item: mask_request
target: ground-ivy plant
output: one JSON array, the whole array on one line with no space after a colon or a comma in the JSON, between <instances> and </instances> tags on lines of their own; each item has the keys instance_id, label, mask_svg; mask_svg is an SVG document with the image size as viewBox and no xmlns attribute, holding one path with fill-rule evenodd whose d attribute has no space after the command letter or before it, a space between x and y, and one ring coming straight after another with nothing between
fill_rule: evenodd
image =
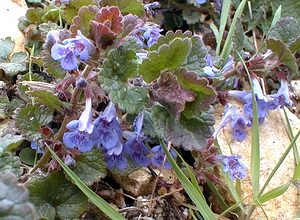
<instances>
[{"instance_id":1,"label":"ground-ivy plant","mask_svg":"<svg viewBox=\"0 0 300 220\"><path fill-rule=\"evenodd\" d=\"M0 116L4 126L0 125L0 189L0 219L83 219L109 217L113 219L129 218L124 206L114 204L113 210L101 197L99 191L103 185L117 184L122 189L122 179L140 169L148 169L156 180L152 196L163 195L163 190L176 189L185 202L175 204L171 192L172 208L192 207L184 219L217 219L224 215L229 218L249 219L256 206L280 195L289 187L290 183L264 193L268 180L263 188L259 188L259 176L253 170L253 163L259 170L259 146L254 147L259 137L252 139L255 155L251 155L251 173L240 155L223 155L217 144L217 136L226 125L232 128L232 139L238 142L244 142L252 126L252 135L258 134L258 126L262 124L270 111L295 105L289 94L289 82L299 75L299 57L300 41L299 16L287 16L285 4L280 7L278 1L265 1L260 5L255 1L232 1L146 1L126 0L122 1L74 0L28 0L29 9L24 17L20 18L19 29L26 35L25 51L14 51L14 41L9 37L0 40ZM236 192L233 182L238 184L250 174L252 179L255 200L250 204L244 204L243 198ZM159 175L161 171L174 169L177 179L172 186ZM215 122L214 109L221 104L225 110L220 125L214 128ZM291 138L290 150L300 133ZM105 200L113 204L112 196L106 194ZM299 178L298 165L292 182ZM208 15L210 19L204 19L203 14ZM187 194L182 193L181 184ZM207 199L212 195L216 200Z\"/></svg>"}]
</instances>

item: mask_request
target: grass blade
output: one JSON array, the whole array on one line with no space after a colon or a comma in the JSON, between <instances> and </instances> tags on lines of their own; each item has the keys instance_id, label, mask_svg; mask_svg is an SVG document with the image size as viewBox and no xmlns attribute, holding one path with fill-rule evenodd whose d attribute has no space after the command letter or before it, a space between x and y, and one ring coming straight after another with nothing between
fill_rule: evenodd
<instances>
[{"instance_id":1,"label":"grass blade","mask_svg":"<svg viewBox=\"0 0 300 220\"><path fill-rule=\"evenodd\" d=\"M233 34L235 30L236 24L238 19L241 15L245 6L247 0L242 0L242 1L236 11L234 17L232 21L231 26L228 33L224 46L222 50L221 57L221 61L224 62L228 57L232 49L232 40Z\"/></svg>"},{"instance_id":2,"label":"grass blade","mask_svg":"<svg viewBox=\"0 0 300 220\"><path fill-rule=\"evenodd\" d=\"M262 204L277 197L281 195L289 188L290 184L291 183L287 183L285 184L284 184L273 189L257 198L260 203Z\"/></svg>"},{"instance_id":3,"label":"grass blade","mask_svg":"<svg viewBox=\"0 0 300 220\"><path fill-rule=\"evenodd\" d=\"M251 77L247 67L243 59L239 53L237 52L238 55L247 73L252 92L253 120L252 127L252 131L251 152L251 157L250 168L252 185L252 189L255 196L257 197L259 193L259 187L260 167L260 155L259 134L259 129L258 114L258 110L257 103L253 88Z\"/></svg>"},{"instance_id":4,"label":"grass blade","mask_svg":"<svg viewBox=\"0 0 300 220\"><path fill-rule=\"evenodd\" d=\"M125 218L120 214L105 201L94 192L86 185L85 185L79 177L67 166L64 163L55 153L50 147L46 144L47 147L50 152L54 158L60 165L64 170L66 173L79 189L88 197L90 201L102 211L109 217L113 220L125 220Z\"/></svg>"},{"instance_id":5,"label":"grass blade","mask_svg":"<svg viewBox=\"0 0 300 220\"><path fill-rule=\"evenodd\" d=\"M224 32L225 30L226 25L228 16L229 16L230 10L231 0L223 0L222 11L221 10L220 25L218 35L216 37L217 44L216 53L218 56L220 53L220 49ZM214 33L215 33L214 29L211 27Z\"/></svg>"},{"instance_id":6,"label":"grass blade","mask_svg":"<svg viewBox=\"0 0 300 220\"><path fill-rule=\"evenodd\" d=\"M187 177L178 166L175 161L174 159L169 152L164 142L160 141L161 145L167 157L167 158L175 172L177 177L186 191L190 198L194 203L205 220L212 220L216 219L216 217L214 213L213 213L208 205L205 200L203 194L198 191L189 180Z\"/></svg>"}]
</instances>

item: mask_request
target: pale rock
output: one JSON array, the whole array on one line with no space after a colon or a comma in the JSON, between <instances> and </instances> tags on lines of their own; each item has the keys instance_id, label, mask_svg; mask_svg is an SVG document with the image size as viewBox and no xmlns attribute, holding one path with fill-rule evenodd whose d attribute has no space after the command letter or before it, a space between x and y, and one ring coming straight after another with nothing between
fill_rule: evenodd
<instances>
[{"instance_id":1,"label":"pale rock","mask_svg":"<svg viewBox=\"0 0 300 220\"><path fill-rule=\"evenodd\" d=\"M143 168L134 172L127 176L115 176L115 177L117 181L122 187L124 191L133 196L138 196L151 194L152 191L154 186L154 179L150 172L145 168Z\"/></svg>"},{"instance_id":2,"label":"pale rock","mask_svg":"<svg viewBox=\"0 0 300 220\"><path fill-rule=\"evenodd\" d=\"M3 38L10 37L14 40L15 40L16 45L15 46L14 51L24 51L24 36L20 30L18 28L19 19L21 16L25 16L27 10L27 6L26 5L25 0L0 0L1 1L0 12L0 28L1 26L0 38Z\"/></svg>"},{"instance_id":3,"label":"pale rock","mask_svg":"<svg viewBox=\"0 0 300 220\"><path fill-rule=\"evenodd\" d=\"M269 112L269 114L264 123L260 127L260 146L261 162L260 183L260 187L262 187L267 178L278 161L290 143L285 126L286 125L283 110L274 110ZM288 190L282 195L270 201L263 204L263 208L270 220L278 220L295 219L299 211L300 206L299 201L299 187L295 186L295 184L291 184ZM230 155L229 144L234 155L241 155L243 160L248 167L250 172L251 144L251 130L249 127L247 138L242 142L233 141L230 127L229 125L218 135L218 139L223 155ZM291 150L289 154L273 178L264 192L267 192L276 187L289 182L292 177L294 169L294 162L293 151ZM252 189L249 175L242 183L242 190L248 204L252 201ZM299 118L287 110L289 119L294 135L300 130L300 122ZM251 219L266 219L260 207L257 207L252 215ZM218 106L215 113L216 119L216 127L219 125L224 108ZM298 148L300 145L300 141L298 138L297 144Z\"/></svg>"}]
</instances>

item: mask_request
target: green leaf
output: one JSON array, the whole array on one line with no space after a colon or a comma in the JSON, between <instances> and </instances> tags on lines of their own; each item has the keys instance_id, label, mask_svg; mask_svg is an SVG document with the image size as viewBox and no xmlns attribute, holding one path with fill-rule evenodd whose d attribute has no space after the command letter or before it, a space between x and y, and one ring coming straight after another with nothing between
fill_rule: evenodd
<instances>
[{"instance_id":1,"label":"green leaf","mask_svg":"<svg viewBox=\"0 0 300 220\"><path fill-rule=\"evenodd\" d=\"M34 204L37 212L35 218L35 219L46 218L50 220L54 220L55 218L64 219L79 219L83 212L87 210L88 206L88 202L85 196L78 188L65 178L63 173L56 172L52 172L49 176L45 177L41 176L32 178L28 181L26 185L30 193L29 196L30 201ZM54 214L55 209L55 216Z\"/></svg>"},{"instance_id":2,"label":"green leaf","mask_svg":"<svg viewBox=\"0 0 300 220\"><path fill-rule=\"evenodd\" d=\"M144 7L141 1L133 0L103 0L104 5L115 6L119 6L117 7L121 10L122 14L134 14L140 16L144 15Z\"/></svg>"},{"instance_id":3,"label":"green leaf","mask_svg":"<svg viewBox=\"0 0 300 220\"><path fill-rule=\"evenodd\" d=\"M286 192L290 185L290 183L285 183L287 184L284 184L273 189L262 195L258 197L259 202L262 204L275 198L281 195Z\"/></svg>"},{"instance_id":4,"label":"green leaf","mask_svg":"<svg viewBox=\"0 0 300 220\"><path fill-rule=\"evenodd\" d=\"M39 136L39 133L41 126L45 125L51 122L53 116L52 112L48 109L41 107L42 106L28 104L20 111L17 117L16 122L18 126L27 137L31 140Z\"/></svg>"},{"instance_id":5,"label":"green leaf","mask_svg":"<svg viewBox=\"0 0 300 220\"><path fill-rule=\"evenodd\" d=\"M112 101L117 104L119 108L129 113L134 114L139 113L149 102L149 96L147 88L129 86L127 85L129 84L118 81L113 80L106 78L102 78L102 86L105 91L109 93L109 96Z\"/></svg>"},{"instance_id":6,"label":"green leaf","mask_svg":"<svg viewBox=\"0 0 300 220\"><path fill-rule=\"evenodd\" d=\"M12 52L15 45L15 42L9 37L8 37L4 39L0 39L0 61L1 63L6 60L7 60L9 56Z\"/></svg>"},{"instance_id":7,"label":"green leaf","mask_svg":"<svg viewBox=\"0 0 300 220\"><path fill-rule=\"evenodd\" d=\"M185 67L189 70L193 71L199 74L200 76L203 72L203 68L206 66L206 62L205 57L207 53L207 50L202 41L200 37L196 35L195 35L190 38L192 43L191 49L184 64L183 63L183 67Z\"/></svg>"},{"instance_id":8,"label":"green leaf","mask_svg":"<svg viewBox=\"0 0 300 220\"><path fill-rule=\"evenodd\" d=\"M187 150L194 150L192 149L198 150L207 144L207 140L211 137L213 130L211 125L211 121L206 120L206 118L196 117L192 117L189 119L182 115L180 120L174 118L168 111L165 107L158 105L154 105L151 109L151 115L154 127L158 135L162 138L167 141L172 141L172 144L177 147L182 147Z\"/></svg>"},{"instance_id":9,"label":"green leaf","mask_svg":"<svg viewBox=\"0 0 300 220\"><path fill-rule=\"evenodd\" d=\"M3 137L0 138L0 153L4 151L11 151L21 145L21 144L24 140L24 138L20 135L19 135L8 134Z\"/></svg>"},{"instance_id":10,"label":"green leaf","mask_svg":"<svg viewBox=\"0 0 300 220\"><path fill-rule=\"evenodd\" d=\"M282 64L285 64L289 69L291 73L290 78L292 78L297 75L299 74L296 58L295 57L287 46L279 40L278 40L270 38L267 41L267 45L269 49L271 49L278 58Z\"/></svg>"},{"instance_id":11,"label":"green leaf","mask_svg":"<svg viewBox=\"0 0 300 220\"><path fill-rule=\"evenodd\" d=\"M168 70L174 70L184 63L189 53L191 46L191 41L188 39L184 39L176 38L168 44L160 46L157 52L155 51L149 53L148 58L144 59L139 68L139 72L143 77L146 82L150 82L155 79L157 79L160 75L161 71Z\"/></svg>"},{"instance_id":12,"label":"green leaf","mask_svg":"<svg viewBox=\"0 0 300 220\"><path fill-rule=\"evenodd\" d=\"M51 153L52 155L57 161L67 174L69 178L73 179L72 180L79 189L88 197L90 201L102 211L109 217L114 220L125 220L125 218L121 215L104 200L95 193L87 186L82 181L69 167L65 165L62 161L49 146L46 145L48 149Z\"/></svg>"},{"instance_id":13,"label":"green leaf","mask_svg":"<svg viewBox=\"0 0 300 220\"><path fill-rule=\"evenodd\" d=\"M191 102L186 104L186 107L184 111L185 116L189 118L199 114L199 112L204 111L208 111L212 103L213 103L217 96L217 94L214 89L210 86L208 81L205 77L200 78L197 74L191 71L187 71L187 70L183 68L179 68L181 69L176 70L175 74L179 83L185 88L190 90L194 92L196 96L195 100Z\"/></svg>"},{"instance_id":14,"label":"green leaf","mask_svg":"<svg viewBox=\"0 0 300 220\"><path fill-rule=\"evenodd\" d=\"M26 69L26 61L28 56L26 52L15 52L7 62L0 62L0 69L4 69L3 70L7 76L13 76L19 73L20 72L24 72Z\"/></svg>"},{"instance_id":15,"label":"green leaf","mask_svg":"<svg viewBox=\"0 0 300 220\"><path fill-rule=\"evenodd\" d=\"M29 8L26 13L26 18L32 23L42 23L41 18L42 17L44 12L42 8Z\"/></svg>"},{"instance_id":16,"label":"green leaf","mask_svg":"<svg viewBox=\"0 0 300 220\"><path fill-rule=\"evenodd\" d=\"M18 183L16 176L11 173L3 174L1 172L0 177L0 218L3 220L30 220L34 219L34 208L32 204L28 200L28 193L24 185Z\"/></svg>"},{"instance_id":17,"label":"green leaf","mask_svg":"<svg viewBox=\"0 0 300 220\"><path fill-rule=\"evenodd\" d=\"M231 0L227 0L222 2L222 8L220 20L220 24L219 29L218 36L216 36L217 45L216 54L219 55L220 55L220 50L223 37L224 32L226 27L227 19L230 14L230 10Z\"/></svg>"},{"instance_id":18,"label":"green leaf","mask_svg":"<svg viewBox=\"0 0 300 220\"><path fill-rule=\"evenodd\" d=\"M83 180L83 182L87 185L91 185L96 182L97 182L102 178L106 176L106 167L104 155L102 153L99 149L94 149L93 151L81 154L77 159L76 157L76 166L73 170L73 171L79 178Z\"/></svg>"},{"instance_id":19,"label":"green leaf","mask_svg":"<svg viewBox=\"0 0 300 220\"><path fill-rule=\"evenodd\" d=\"M181 115L180 114L184 109L187 102L192 102L195 98L195 94L189 90L181 86L178 82L175 75L171 72L162 72L160 78L153 83L152 85L151 92L153 99L153 101L157 101L166 107L173 116L177 118Z\"/></svg>"},{"instance_id":20,"label":"green leaf","mask_svg":"<svg viewBox=\"0 0 300 220\"><path fill-rule=\"evenodd\" d=\"M278 40L289 47L292 53L296 52L300 47L300 42L299 44L300 38L300 22L294 18L292 17L283 17L285 18L281 18L269 32L268 39L270 38Z\"/></svg>"},{"instance_id":21,"label":"green leaf","mask_svg":"<svg viewBox=\"0 0 300 220\"><path fill-rule=\"evenodd\" d=\"M161 145L166 154L167 158L175 172L177 177L186 191L190 198L194 203L205 220L212 220L217 219L211 209L206 202L203 194L196 188L193 185L187 177L178 166L166 147L163 141L161 141Z\"/></svg>"},{"instance_id":22,"label":"green leaf","mask_svg":"<svg viewBox=\"0 0 300 220\"><path fill-rule=\"evenodd\" d=\"M137 73L138 60L135 52L122 46L118 48L111 51L108 56L107 60L104 62L102 72L101 70L100 77L110 78L109 79L119 80L127 83L128 79L129 78L136 75Z\"/></svg>"},{"instance_id":23,"label":"green leaf","mask_svg":"<svg viewBox=\"0 0 300 220\"><path fill-rule=\"evenodd\" d=\"M281 4L282 8L282 17L289 16L291 16L298 20L300 23L300 13L299 15L300 7L300 1L296 0L283 0L285 1L279 0L272 0L270 2L273 7L274 8L278 8Z\"/></svg>"},{"instance_id":24,"label":"green leaf","mask_svg":"<svg viewBox=\"0 0 300 220\"><path fill-rule=\"evenodd\" d=\"M64 102L63 102L56 96L50 92L45 90L38 90L34 91L31 91L27 93L34 97L36 102L43 105L47 106L52 111L55 109L62 111L63 107L65 107L66 106Z\"/></svg>"},{"instance_id":25,"label":"green leaf","mask_svg":"<svg viewBox=\"0 0 300 220\"><path fill-rule=\"evenodd\" d=\"M292 180L295 181L297 181L300 177L300 164L299 162L295 168Z\"/></svg>"},{"instance_id":26,"label":"green leaf","mask_svg":"<svg viewBox=\"0 0 300 220\"><path fill-rule=\"evenodd\" d=\"M73 34L77 34L77 30L80 30L84 36L89 36L90 34L90 25L91 21L95 19L96 14L100 9L96 6L90 5L88 6L84 6L79 9L78 14L73 20L73 24L71 25L70 30Z\"/></svg>"},{"instance_id":27,"label":"green leaf","mask_svg":"<svg viewBox=\"0 0 300 220\"><path fill-rule=\"evenodd\" d=\"M19 157L22 162L23 163L31 166L34 165L36 153L36 151L28 147L23 149L20 152Z\"/></svg>"},{"instance_id":28,"label":"green leaf","mask_svg":"<svg viewBox=\"0 0 300 220\"><path fill-rule=\"evenodd\" d=\"M0 173L3 174L12 173L19 177L22 174L21 165L20 161L18 157L14 156L9 152L2 152L4 153L0 153ZM0 206L1 207L1 204ZM0 215L1 217L1 214ZM1 210L1 208L0 209ZM1 213L1 211L0 212Z\"/></svg>"},{"instance_id":29,"label":"green leaf","mask_svg":"<svg viewBox=\"0 0 300 220\"><path fill-rule=\"evenodd\" d=\"M64 10L64 11L63 15L66 20L67 24L71 24L74 17L77 16L79 9L84 6L92 5L96 5L95 1L93 0L72 0L66 7Z\"/></svg>"}]
</instances>

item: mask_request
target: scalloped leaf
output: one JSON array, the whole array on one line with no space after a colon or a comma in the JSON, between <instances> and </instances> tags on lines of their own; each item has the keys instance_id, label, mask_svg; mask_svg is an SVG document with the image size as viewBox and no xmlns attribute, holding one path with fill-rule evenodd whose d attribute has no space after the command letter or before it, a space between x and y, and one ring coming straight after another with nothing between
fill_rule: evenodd
<instances>
[{"instance_id":1,"label":"scalloped leaf","mask_svg":"<svg viewBox=\"0 0 300 220\"><path fill-rule=\"evenodd\" d=\"M34 97L36 102L38 103L46 106L53 111L54 110L56 109L61 112L66 105L66 103L62 102L59 98L50 92L45 90L38 90L34 91L30 91L27 93Z\"/></svg>"},{"instance_id":2,"label":"scalloped leaf","mask_svg":"<svg viewBox=\"0 0 300 220\"><path fill-rule=\"evenodd\" d=\"M9 152L2 152L4 153L0 153L0 173L3 174L12 173L17 176L19 177L22 173L21 167L21 163L18 157L14 156Z\"/></svg>"},{"instance_id":3,"label":"scalloped leaf","mask_svg":"<svg viewBox=\"0 0 300 220\"><path fill-rule=\"evenodd\" d=\"M144 25L144 21L135 15L130 14L123 17L123 26L124 24L123 31L123 36L127 36L131 34L131 33L139 28Z\"/></svg>"},{"instance_id":4,"label":"scalloped leaf","mask_svg":"<svg viewBox=\"0 0 300 220\"><path fill-rule=\"evenodd\" d=\"M134 76L137 74L138 60L136 53L132 50L121 46L121 47L111 50L106 60L103 65L103 68L100 74L100 75L106 78L118 80L125 82L127 82L129 78Z\"/></svg>"},{"instance_id":5,"label":"scalloped leaf","mask_svg":"<svg viewBox=\"0 0 300 220\"><path fill-rule=\"evenodd\" d=\"M45 125L51 122L53 117L53 113L50 109L44 108L38 105L35 105L27 104L19 113L17 117L16 122L17 126L21 129L22 133L26 135L30 140L32 140L39 136L40 132L40 128L44 125Z\"/></svg>"},{"instance_id":6,"label":"scalloped leaf","mask_svg":"<svg viewBox=\"0 0 300 220\"><path fill-rule=\"evenodd\" d=\"M109 93L109 97L114 103L118 104L118 107L124 111L125 111L131 114L136 114L140 112L143 108L149 104L149 96L147 88L129 86L128 84L118 81L111 79L106 78L102 78L102 86L105 91Z\"/></svg>"},{"instance_id":7,"label":"scalloped leaf","mask_svg":"<svg viewBox=\"0 0 300 220\"><path fill-rule=\"evenodd\" d=\"M283 0L285 1L279 0L272 0L270 2L273 8L277 9L281 4L282 8L282 12L281 13L282 17L287 16L291 16L295 18L300 22L300 12L299 14L300 8L300 1L298 0Z\"/></svg>"},{"instance_id":8,"label":"scalloped leaf","mask_svg":"<svg viewBox=\"0 0 300 220\"><path fill-rule=\"evenodd\" d=\"M207 50L202 41L200 37L200 36L195 35L190 38L192 43L191 49L189 54L183 66L184 67L199 74L199 75L203 73L203 69L206 65L206 60L204 59L207 54Z\"/></svg>"},{"instance_id":9,"label":"scalloped leaf","mask_svg":"<svg viewBox=\"0 0 300 220\"><path fill-rule=\"evenodd\" d=\"M191 71L186 70L185 68L181 68L176 71L175 74L177 77L178 82L185 88L190 90L193 91L196 95L196 97L194 101L186 104L186 109L185 107L184 113L187 118L189 118L195 115L198 115L199 112L204 111L208 111L211 105L215 100L217 96L217 94L215 90L210 86L208 81L205 77L200 77L195 73Z\"/></svg>"},{"instance_id":10,"label":"scalloped leaf","mask_svg":"<svg viewBox=\"0 0 300 220\"><path fill-rule=\"evenodd\" d=\"M37 212L34 219L47 218L50 220L58 219L79 219L83 212L87 210L88 206L88 201L85 195L78 188L65 178L64 173L52 172L49 176L45 177L41 176L32 178L28 181L26 185L30 193L29 196L30 201L34 204Z\"/></svg>"},{"instance_id":11,"label":"scalloped leaf","mask_svg":"<svg viewBox=\"0 0 300 220\"><path fill-rule=\"evenodd\" d=\"M172 144L177 147L182 147L187 150L198 150L205 146L208 140L211 136L213 131L212 125L214 122L213 116L207 113L203 114L202 117L195 117L188 119L182 115L180 120L174 118L168 111L164 106L156 105L151 108L151 117L155 128L158 135L166 141L172 141Z\"/></svg>"},{"instance_id":12,"label":"scalloped leaf","mask_svg":"<svg viewBox=\"0 0 300 220\"><path fill-rule=\"evenodd\" d=\"M0 39L0 62L6 61L11 53L12 53L13 49L14 49L15 43L10 37L6 37L5 39Z\"/></svg>"},{"instance_id":13,"label":"scalloped leaf","mask_svg":"<svg viewBox=\"0 0 300 220\"><path fill-rule=\"evenodd\" d=\"M71 24L74 17L76 17L80 8L84 6L95 5L97 5L95 1L93 0L72 0L66 7L64 10L63 15L66 20L67 24Z\"/></svg>"},{"instance_id":14,"label":"scalloped leaf","mask_svg":"<svg viewBox=\"0 0 300 220\"><path fill-rule=\"evenodd\" d=\"M123 22L122 24L123 17L120 11L117 7L113 6L109 7L108 5L107 7L103 7L97 12L96 17L91 23L91 27L90 32L91 38L95 41L97 46L101 48L105 48L110 45L113 44L114 41L117 37L123 30Z\"/></svg>"},{"instance_id":15,"label":"scalloped leaf","mask_svg":"<svg viewBox=\"0 0 300 220\"><path fill-rule=\"evenodd\" d=\"M161 35L158 39L157 42L152 45L149 49L151 51L156 51L162 46L169 43L176 38L184 39L187 38L191 38L193 36L191 31L187 31L183 33L182 30L176 30L176 32L170 31L168 31L165 35Z\"/></svg>"},{"instance_id":16,"label":"scalloped leaf","mask_svg":"<svg viewBox=\"0 0 300 220\"><path fill-rule=\"evenodd\" d=\"M185 109L186 102L192 102L195 98L195 94L189 90L188 90L184 88L177 82L176 77L172 72L163 72L158 80L153 83L152 86L151 92L155 102L156 101L157 101L166 107L173 116L177 118L179 117L181 112Z\"/></svg>"},{"instance_id":17,"label":"scalloped leaf","mask_svg":"<svg viewBox=\"0 0 300 220\"><path fill-rule=\"evenodd\" d=\"M279 40L278 40L270 38L267 41L267 45L269 49L271 49L278 58L282 64L284 64L289 68L291 75L290 73L290 78L292 78L297 75L299 74L296 58L295 57L286 45Z\"/></svg>"},{"instance_id":18,"label":"scalloped leaf","mask_svg":"<svg viewBox=\"0 0 300 220\"><path fill-rule=\"evenodd\" d=\"M0 153L4 151L11 151L15 149L21 145L24 140L24 139L21 135L8 134L0 138Z\"/></svg>"},{"instance_id":19,"label":"scalloped leaf","mask_svg":"<svg viewBox=\"0 0 300 220\"><path fill-rule=\"evenodd\" d=\"M81 154L77 159L76 157L76 168L72 169L75 174L87 185L91 185L96 182L97 182L102 178L106 176L106 165L104 156L100 150L98 149L94 149L93 151Z\"/></svg>"},{"instance_id":20,"label":"scalloped leaf","mask_svg":"<svg viewBox=\"0 0 300 220\"><path fill-rule=\"evenodd\" d=\"M87 6L85 6L80 8L78 12L78 15L74 17L73 22L73 23L70 27L70 31L75 35L77 34L77 30L81 30L82 34L85 36L89 36L90 32L90 25L91 21L95 19L96 15L96 13L100 10L97 6L91 5Z\"/></svg>"},{"instance_id":21,"label":"scalloped leaf","mask_svg":"<svg viewBox=\"0 0 300 220\"><path fill-rule=\"evenodd\" d=\"M1 70L2 68L6 75L11 77L16 75L20 72L24 72L26 69L26 64L27 58L28 56L26 52L15 52L17 53L13 53L10 59L6 62L0 62L0 68Z\"/></svg>"},{"instance_id":22,"label":"scalloped leaf","mask_svg":"<svg viewBox=\"0 0 300 220\"><path fill-rule=\"evenodd\" d=\"M24 185L18 183L18 181L15 175L11 173L4 174L2 172L0 175L0 213L1 219L6 220L22 219L23 220L30 220L34 219L34 212L35 214L34 206L29 202L28 197L28 193Z\"/></svg>"},{"instance_id":23,"label":"scalloped leaf","mask_svg":"<svg viewBox=\"0 0 300 220\"><path fill-rule=\"evenodd\" d=\"M144 7L141 1L133 0L102 0L103 4L106 5L112 6L116 6L120 9L123 14L134 14L140 16L144 15Z\"/></svg>"},{"instance_id":24,"label":"scalloped leaf","mask_svg":"<svg viewBox=\"0 0 300 220\"><path fill-rule=\"evenodd\" d=\"M139 67L139 72L143 77L146 82L150 82L156 79L160 76L161 71L168 70L174 70L184 63L189 53L191 46L191 41L188 39L184 39L176 38L167 45L162 45L156 53L156 51L150 52L147 58L143 60Z\"/></svg>"},{"instance_id":25,"label":"scalloped leaf","mask_svg":"<svg viewBox=\"0 0 300 220\"><path fill-rule=\"evenodd\" d=\"M284 17L280 19L270 31L268 35L268 39L272 38L275 39L279 40L283 43L289 46L290 49L292 53L296 52L300 47L299 40L300 42L300 22L296 19L292 17Z\"/></svg>"}]
</instances>

